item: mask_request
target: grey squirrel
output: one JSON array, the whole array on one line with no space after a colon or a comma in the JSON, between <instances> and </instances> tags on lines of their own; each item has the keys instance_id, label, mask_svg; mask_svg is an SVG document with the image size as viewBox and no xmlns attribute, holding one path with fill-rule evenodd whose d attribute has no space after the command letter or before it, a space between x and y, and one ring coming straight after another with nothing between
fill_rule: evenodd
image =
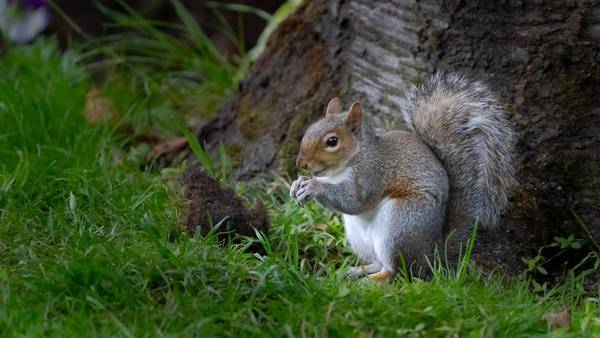
<instances>
[{"instance_id":1,"label":"grey squirrel","mask_svg":"<svg viewBox=\"0 0 600 338\"><path fill-rule=\"evenodd\" d=\"M363 112L360 102L353 103L347 112L342 112L342 102L334 97L327 106L325 116L308 128L301 142L297 165L311 173L311 177L301 176L291 184L290 196L301 204L312 198L326 207L343 214L346 237L358 256L368 264L350 268L348 277L360 277L366 275L373 281L392 280L397 272L402 254L407 264L422 271L426 267L427 259L450 229L469 230L476 220L482 227L496 228L501 214L508 204L507 190L515 184L513 151L514 133L504 110L493 93L483 83L455 74L437 74L421 85L412 87L406 94L400 111L409 131L385 131L375 128L372 118Z\"/></svg>"}]
</instances>

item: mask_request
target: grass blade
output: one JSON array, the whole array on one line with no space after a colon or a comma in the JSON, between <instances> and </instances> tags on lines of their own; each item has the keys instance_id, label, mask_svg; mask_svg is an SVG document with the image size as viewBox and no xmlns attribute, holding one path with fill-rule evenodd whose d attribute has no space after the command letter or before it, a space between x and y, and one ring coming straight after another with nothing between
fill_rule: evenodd
<instances>
[{"instance_id":1,"label":"grass blade","mask_svg":"<svg viewBox=\"0 0 600 338\"><path fill-rule=\"evenodd\" d=\"M181 122L177 122L177 126L187 140L189 146L196 157L201 166L214 178L218 178L217 173L213 159L211 157L199 143L197 139L194 135L190 129Z\"/></svg>"}]
</instances>

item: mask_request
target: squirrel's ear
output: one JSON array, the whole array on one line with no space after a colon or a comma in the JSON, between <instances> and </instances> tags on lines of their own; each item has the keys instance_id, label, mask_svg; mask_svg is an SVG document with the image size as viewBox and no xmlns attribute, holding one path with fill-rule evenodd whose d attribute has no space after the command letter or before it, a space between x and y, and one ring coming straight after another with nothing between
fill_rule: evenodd
<instances>
[{"instance_id":1,"label":"squirrel's ear","mask_svg":"<svg viewBox=\"0 0 600 338\"><path fill-rule=\"evenodd\" d=\"M333 97L329 102L326 109L326 115L328 115L337 114L341 112L342 108L342 103L340 99L336 97Z\"/></svg>"},{"instance_id":2,"label":"squirrel's ear","mask_svg":"<svg viewBox=\"0 0 600 338\"><path fill-rule=\"evenodd\" d=\"M359 130L362 122L363 116L363 111L360 102L354 102L351 106L347 113L346 120L347 125L348 125L353 133Z\"/></svg>"}]
</instances>

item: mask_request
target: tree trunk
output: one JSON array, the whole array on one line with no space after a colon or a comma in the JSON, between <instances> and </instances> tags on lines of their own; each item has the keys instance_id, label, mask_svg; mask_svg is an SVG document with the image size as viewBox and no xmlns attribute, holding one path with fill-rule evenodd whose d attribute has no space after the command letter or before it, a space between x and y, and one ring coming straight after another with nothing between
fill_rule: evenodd
<instances>
[{"instance_id":1,"label":"tree trunk","mask_svg":"<svg viewBox=\"0 0 600 338\"><path fill-rule=\"evenodd\" d=\"M476 259L483 265L494 266L499 263L512 272L518 272L519 260L556 234L577 233L581 239L588 236L574 220L573 211L587 223L593 237L600 238L600 2L583 0L495 1L328 0L324 1L307 1L277 29L263 55L255 62L236 95L221 111L217 118L200 128L199 136L212 150L222 140L236 164L238 177L245 179L273 170L294 174L293 164L304 128L322 114L329 99L338 95L346 104L360 99L366 110L376 115L385 126L397 120L398 106L407 85L420 81L436 70L454 71L487 81L508 103L510 116L519 135L517 147L520 186L516 191L502 231L479 234Z\"/></svg>"}]
</instances>

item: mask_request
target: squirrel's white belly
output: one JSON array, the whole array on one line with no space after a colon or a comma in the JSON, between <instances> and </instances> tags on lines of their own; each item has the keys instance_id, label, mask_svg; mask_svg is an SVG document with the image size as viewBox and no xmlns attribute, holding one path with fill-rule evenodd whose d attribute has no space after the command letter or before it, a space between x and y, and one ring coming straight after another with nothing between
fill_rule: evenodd
<instances>
[{"instance_id":1,"label":"squirrel's white belly","mask_svg":"<svg viewBox=\"0 0 600 338\"><path fill-rule=\"evenodd\" d=\"M346 237L352 247L360 257L369 263L373 262L376 259L375 246L376 241L381 241L389 235L385 233L390 231L389 224L393 216L394 204L394 200L387 198L383 200L373 209L358 215L353 215L343 214Z\"/></svg>"},{"instance_id":2,"label":"squirrel's white belly","mask_svg":"<svg viewBox=\"0 0 600 338\"><path fill-rule=\"evenodd\" d=\"M389 234L390 229L389 225L395 208L394 204L394 200L387 198L381 201L372 209L361 214L355 215L343 214L345 233L350 244L359 257L370 263L374 262L376 258L375 246L378 241L382 243ZM346 167L344 170L338 171L333 175L322 177L317 177L318 180L326 183L335 184L352 179L352 171L350 167Z\"/></svg>"}]
</instances>

